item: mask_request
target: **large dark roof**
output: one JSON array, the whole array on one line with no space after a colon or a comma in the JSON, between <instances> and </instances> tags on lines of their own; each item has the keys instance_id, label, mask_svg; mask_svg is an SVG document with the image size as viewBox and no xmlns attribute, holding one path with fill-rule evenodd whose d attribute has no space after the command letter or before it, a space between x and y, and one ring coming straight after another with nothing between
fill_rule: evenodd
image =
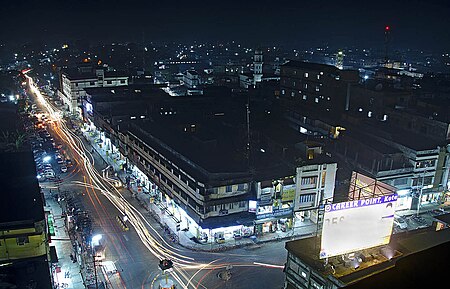
<instances>
[{"instance_id":1,"label":"large dark roof","mask_svg":"<svg viewBox=\"0 0 450 289\"><path fill-rule=\"evenodd\" d=\"M321 71L336 72L340 70L337 67L325 64L316 63L293 60L291 60L286 63L282 65L282 66L294 68L305 69L319 71Z\"/></svg>"},{"instance_id":2,"label":"large dark roof","mask_svg":"<svg viewBox=\"0 0 450 289\"><path fill-rule=\"evenodd\" d=\"M1 180L0 203L0 223L27 221L39 221L44 219L43 201L41 195L34 163L33 155L31 151L26 152L4 153L0 153L0 176Z\"/></svg>"},{"instance_id":3,"label":"large dark roof","mask_svg":"<svg viewBox=\"0 0 450 289\"><path fill-rule=\"evenodd\" d=\"M389 247L397 252L395 256L389 260L379 254L381 246L368 249L366 253L371 253L379 262L366 261L374 263L370 266L361 266L357 270L345 266L338 261L339 257L333 257L329 259L329 262L334 264L337 272L337 266L341 267L340 275L332 276L346 285L345 288L428 288L429 286L422 287L416 282L420 282L423 285L431 281L430 276L442 276L445 272L448 261L446 257L450 254L450 228L436 232L433 227L428 229L417 230L394 234L391 238ZM323 277L328 278L335 273L330 270L324 270L324 260L319 260L320 242L320 237L312 237L310 238L287 242L285 246L290 253L300 258L305 263L314 268L322 273ZM434 278L442 286L441 278Z\"/></svg>"}]
</instances>

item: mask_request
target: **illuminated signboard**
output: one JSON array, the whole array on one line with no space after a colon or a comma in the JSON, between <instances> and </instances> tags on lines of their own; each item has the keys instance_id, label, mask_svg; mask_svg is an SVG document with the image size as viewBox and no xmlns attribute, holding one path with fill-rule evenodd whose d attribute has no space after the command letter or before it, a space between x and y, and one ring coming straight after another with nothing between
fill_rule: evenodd
<instances>
[{"instance_id":1,"label":"illuminated signboard","mask_svg":"<svg viewBox=\"0 0 450 289\"><path fill-rule=\"evenodd\" d=\"M256 213L257 207L257 201L251 200L249 200L249 206L248 211L254 213Z\"/></svg>"},{"instance_id":2,"label":"illuminated signboard","mask_svg":"<svg viewBox=\"0 0 450 289\"><path fill-rule=\"evenodd\" d=\"M377 246L388 244L392 233L395 207L397 199L397 194L392 194L373 198L357 200L326 205L322 232L320 258L326 258Z\"/></svg>"}]
</instances>

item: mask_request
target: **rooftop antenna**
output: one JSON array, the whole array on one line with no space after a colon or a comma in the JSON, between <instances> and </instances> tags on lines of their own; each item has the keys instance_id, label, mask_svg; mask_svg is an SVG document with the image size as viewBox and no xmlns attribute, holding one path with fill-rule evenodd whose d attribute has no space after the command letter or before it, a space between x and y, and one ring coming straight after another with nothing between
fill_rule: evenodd
<instances>
[{"instance_id":1,"label":"rooftop antenna","mask_svg":"<svg viewBox=\"0 0 450 289\"><path fill-rule=\"evenodd\" d=\"M250 110L249 103L250 105L249 99L249 95L247 99L248 100L246 106L246 115L247 133L247 143L246 148L247 152L246 156L247 158L247 162L248 168L250 165L250 156L251 152L250 141Z\"/></svg>"},{"instance_id":2,"label":"rooftop antenna","mask_svg":"<svg viewBox=\"0 0 450 289\"><path fill-rule=\"evenodd\" d=\"M386 25L385 28L384 32L385 36L384 42L385 50L384 61L385 66L387 65L388 61L388 47L390 40L390 30L391 30L390 26Z\"/></svg>"},{"instance_id":3,"label":"rooftop antenna","mask_svg":"<svg viewBox=\"0 0 450 289\"><path fill-rule=\"evenodd\" d=\"M142 34L142 68L145 73L145 54L146 50L145 43L145 32L143 29Z\"/></svg>"}]
</instances>

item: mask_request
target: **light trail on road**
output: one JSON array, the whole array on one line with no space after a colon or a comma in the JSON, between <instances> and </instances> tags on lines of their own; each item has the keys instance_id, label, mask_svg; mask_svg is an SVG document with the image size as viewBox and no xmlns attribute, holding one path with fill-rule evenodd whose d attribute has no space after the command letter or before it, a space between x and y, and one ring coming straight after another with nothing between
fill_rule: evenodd
<instances>
[{"instance_id":1,"label":"light trail on road","mask_svg":"<svg viewBox=\"0 0 450 289\"><path fill-rule=\"evenodd\" d=\"M200 284L202 278L197 282L192 279L203 270L213 270L226 268L229 265L251 267L262 267L280 268L281 266L254 262L247 264L213 264L223 259L224 253L218 253L219 258L206 263L196 262L194 258L182 254L180 249L173 246L165 240L158 231L146 219L139 210L129 203L115 186L113 180L102 175L95 167L95 161L93 155L80 137L68 127L66 121L58 110L49 103L46 100L35 85L33 79L26 75L31 90L37 98L40 103L46 108L53 123L53 130L66 144L71 150L72 154L76 155L75 159L77 170L83 170L85 179L85 182L75 181L69 182L74 185L84 187L87 195L96 210L103 210L106 215L110 215L102 203L98 198L97 193L100 193L107 198L112 205L120 212L121 217L126 215L128 219L128 223L134 228L143 245L147 248L150 253L160 260L167 259L171 259L174 264L173 271L170 275L184 288L199 288L199 286L206 289L206 287ZM99 220L103 227L111 227L107 222L114 223L109 220ZM126 288L122 278L120 284L116 284L116 288ZM186 270L197 270L189 276ZM116 248L120 255L121 250ZM119 237L119 242L123 242Z\"/></svg>"}]
</instances>

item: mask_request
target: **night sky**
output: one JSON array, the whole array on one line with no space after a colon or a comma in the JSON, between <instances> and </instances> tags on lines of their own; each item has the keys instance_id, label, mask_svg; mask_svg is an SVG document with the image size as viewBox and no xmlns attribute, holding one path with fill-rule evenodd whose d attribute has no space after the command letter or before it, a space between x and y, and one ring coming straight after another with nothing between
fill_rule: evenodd
<instances>
[{"instance_id":1,"label":"night sky","mask_svg":"<svg viewBox=\"0 0 450 289\"><path fill-rule=\"evenodd\" d=\"M383 30L385 25L392 27L392 45L401 48L415 48L444 51L450 49L450 1L436 0L397 0L357 1L341 0L337 1L313 0L308 1L298 0L287 1L283 0L198 1L194 0L180 1L153 1L131 0L125 1L103 0L35 1L26 0L2 2L2 36L0 41L11 41L24 42L36 40L56 40L60 41L78 39L114 41L141 41L145 34L145 41L225 41L234 40L247 42L251 44L287 43L303 46L318 45L371 47L380 45L383 41Z\"/></svg>"}]
</instances>

